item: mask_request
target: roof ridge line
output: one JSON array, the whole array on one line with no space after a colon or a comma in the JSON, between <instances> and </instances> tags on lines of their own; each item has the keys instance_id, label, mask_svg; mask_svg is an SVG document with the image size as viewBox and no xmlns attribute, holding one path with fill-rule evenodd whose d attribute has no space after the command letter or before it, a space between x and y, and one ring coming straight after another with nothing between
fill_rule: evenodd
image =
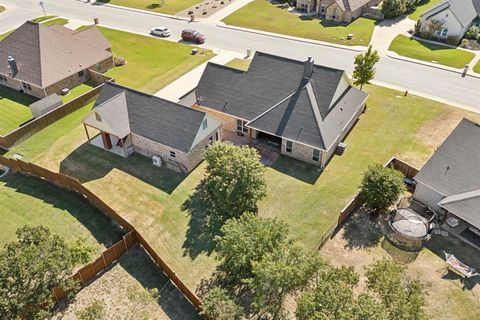
<instances>
[{"instance_id":1,"label":"roof ridge line","mask_svg":"<svg viewBox=\"0 0 480 320\"><path fill-rule=\"evenodd\" d=\"M248 121L246 125L255 121L262 117L277 107L288 99L290 98L296 93L301 90L303 90L304 86L302 89L297 89L278 102L274 104L274 105L263 112L254 118L252 120Z\"/></svg>"},{"instance_id":2,"label":"roof ridge line","mask_svg":"<svg viewBox=\"0 0 480 320\"><path fill-rule=\"evenodd\" d=\"M470 191L460 193L445 197L439 203L439 205L441 205L453 203L460 201L466 200L478 197L480 197L480 187L479 189L475 189Z\"/></svg>"},{"instance_id":3,"label":"roof ridge line","mask_svg":"<svg viewBox=\"0 0 480 320\"><path fill-rule=\"evenodd\" d=\"M324 119L321 114L318 104L318 101L316 97L314 89L310 81L305 85L304 89L305 89L307 93L307 96L310 102L310 105L314 114L316 124L319 131L319 135L323 145L325 146L325 142L323 139L322 133L322 129L320 123L324 121ZM310 96L313 95L313 97Z\"/></svg>"}]
</instances>

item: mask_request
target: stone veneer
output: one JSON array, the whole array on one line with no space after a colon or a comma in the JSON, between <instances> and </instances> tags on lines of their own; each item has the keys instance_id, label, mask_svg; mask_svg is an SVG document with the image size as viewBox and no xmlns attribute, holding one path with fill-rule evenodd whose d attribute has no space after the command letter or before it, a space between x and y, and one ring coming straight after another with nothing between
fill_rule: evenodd
<instances>
[{"instance_id":1,"label":"stone veneer","mask_svg":"<svg viewBox=\"0 0 480 320\"><path fill-rule=\"evenodd\" d=\"M293 147L292 148L292 152L287 152L286 147L287 139L282 139L281 154L312 164L318 166L320 166L322 162L323 150L320 150L319 158L318 162L313 160L313 148L309 146L293 141L292 142Z\"/></svg>"}]
</instances>

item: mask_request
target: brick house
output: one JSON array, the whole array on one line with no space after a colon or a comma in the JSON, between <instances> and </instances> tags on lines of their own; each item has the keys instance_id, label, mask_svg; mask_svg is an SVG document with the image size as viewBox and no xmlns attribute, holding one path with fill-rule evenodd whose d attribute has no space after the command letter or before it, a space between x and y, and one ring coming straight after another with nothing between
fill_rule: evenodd
<instances>
[{"instance_id":1,"label":"brick house","mask_svg":"<svg viewBox=\"0 0 480 320\"><path fill-rule=\"evenodd\" d=\"M181 105L113 83L107 82L103 87L91 111L83 121L89 142L94 145L124 157L127 157L134 152L150 157L156 156L160 158L162 163L171 169L185 173L194 169L202 160L206 147L215 141L221 140L221 122L207 114ZM87 126L100 130L100 134L91 138L87 130Z\"/></svg>"},{"instance_id":2,"label":"brick house","mask_svg":"<svg viewBox=\"0 0 480 320\"><path fill-rule=\"evenodd\" d=\"M324 19L340 23L349 23L361 16L371 7L379 4L381 0L297 0L296 5L297 9L305 10L309 14L315 14Z\"/></svg>"},{"instance_id":3,"label":"brick house","mask_svg":"<svg viewBox=\"0 0 480 320\"><path fill-rule=\"evenodd\" d=\"M354 125L364 108L368 94L353 87L344 71L317 65L310 58L304 62L258 52L257 51L247 72L211 63L208 64L197 87L193 92L195 104L193 108L203 111L223 122L223 137L238 135L250 140L263 140L269 145L277 148L280 153L323 168L332 157L337 147Z\"/></svg>"},{"instance_id":4,"label":"brick house","mask_svg":"<svg viewBox=\"0 0 480 320\"><path fill-rule=\"evenodd\" d=\"M60 25L47 26L28 21L0 42L0 84L39 98L43 98L52 94L59 94L65 88L70 89L88 80L90 76L89 69L102 73L113 67L114 63L110 44L96 27L92 27L79 31L74 31Z\"/></svg>"}]
</instances>

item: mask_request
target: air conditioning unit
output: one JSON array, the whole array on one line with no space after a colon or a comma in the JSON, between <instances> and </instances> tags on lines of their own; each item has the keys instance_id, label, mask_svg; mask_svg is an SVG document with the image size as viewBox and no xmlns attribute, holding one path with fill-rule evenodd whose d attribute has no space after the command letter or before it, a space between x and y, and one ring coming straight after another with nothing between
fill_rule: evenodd
<instances>
[{"instance_id":1,"label":"air conditioning unit","mask_svg":"<svg viewBox=\"0 0 480 320\"><path fill-rule=\"evenodd\" d=\"M153 156L152 157L152 164L158 167L161 167L162 165L162 161L160 157L155 155Z\"/></svg>"}]
</instances>

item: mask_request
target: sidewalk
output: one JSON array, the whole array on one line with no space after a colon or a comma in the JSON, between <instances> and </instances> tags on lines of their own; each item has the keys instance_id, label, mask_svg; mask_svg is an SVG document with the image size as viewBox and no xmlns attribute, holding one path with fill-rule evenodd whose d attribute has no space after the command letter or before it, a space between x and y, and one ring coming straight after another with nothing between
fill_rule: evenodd
<instances>
[{"instance_id":1,"label":"sidewalk","mask_svg":"<svg viewBox=\"0 0 480 320\"><path fill-rule=\"evenodd\" d=\"M370 44L380 53L387 54L389 48L392 41L399 35L405 35L410 37L409 30L414 28L415 21L411 20L406 16L403 16L392 19L384 20L380 22L377 26L375 26Z\"/></svg>"},{"instance_id":2,"label":"sidewalk","mask_svg":"<svg viewBox=\"0 0 480 320\"><path fill-rule=\"evenodd\" d=\"M242 54L230 51L220 50L215 57L197 67L188 73L179 78L153 95L175 102L179 102L180 98L192 90L197 86L204 71L206 67L208 62L224 65L232 60L236 58L245 58Z\"/></svg>"},{"instance_id":3,"label":"sidewalk","mask_svg":"<svg viewBox=\"0 0 480 320\"><path fill-rule=\"evenodd\" d=\"M91 25L93 24L93 21L89 21L74 19L69 19L69 22L64 26L70 29L75 31L77 29L82 26Z\"/></svg>"},{"instance_id":4,"label":"sidewalk","mask_svg":"<svg viewBox=\"0 0 480 320\"><path fill-rule=\"evenodd\" d=\"M236 11L253 1L254 0L236 0L231 4L208 17L204 19L199 18L198 20L205 22L215 22L213 23L219 22Z\"/></svg>"}]
</instances>

